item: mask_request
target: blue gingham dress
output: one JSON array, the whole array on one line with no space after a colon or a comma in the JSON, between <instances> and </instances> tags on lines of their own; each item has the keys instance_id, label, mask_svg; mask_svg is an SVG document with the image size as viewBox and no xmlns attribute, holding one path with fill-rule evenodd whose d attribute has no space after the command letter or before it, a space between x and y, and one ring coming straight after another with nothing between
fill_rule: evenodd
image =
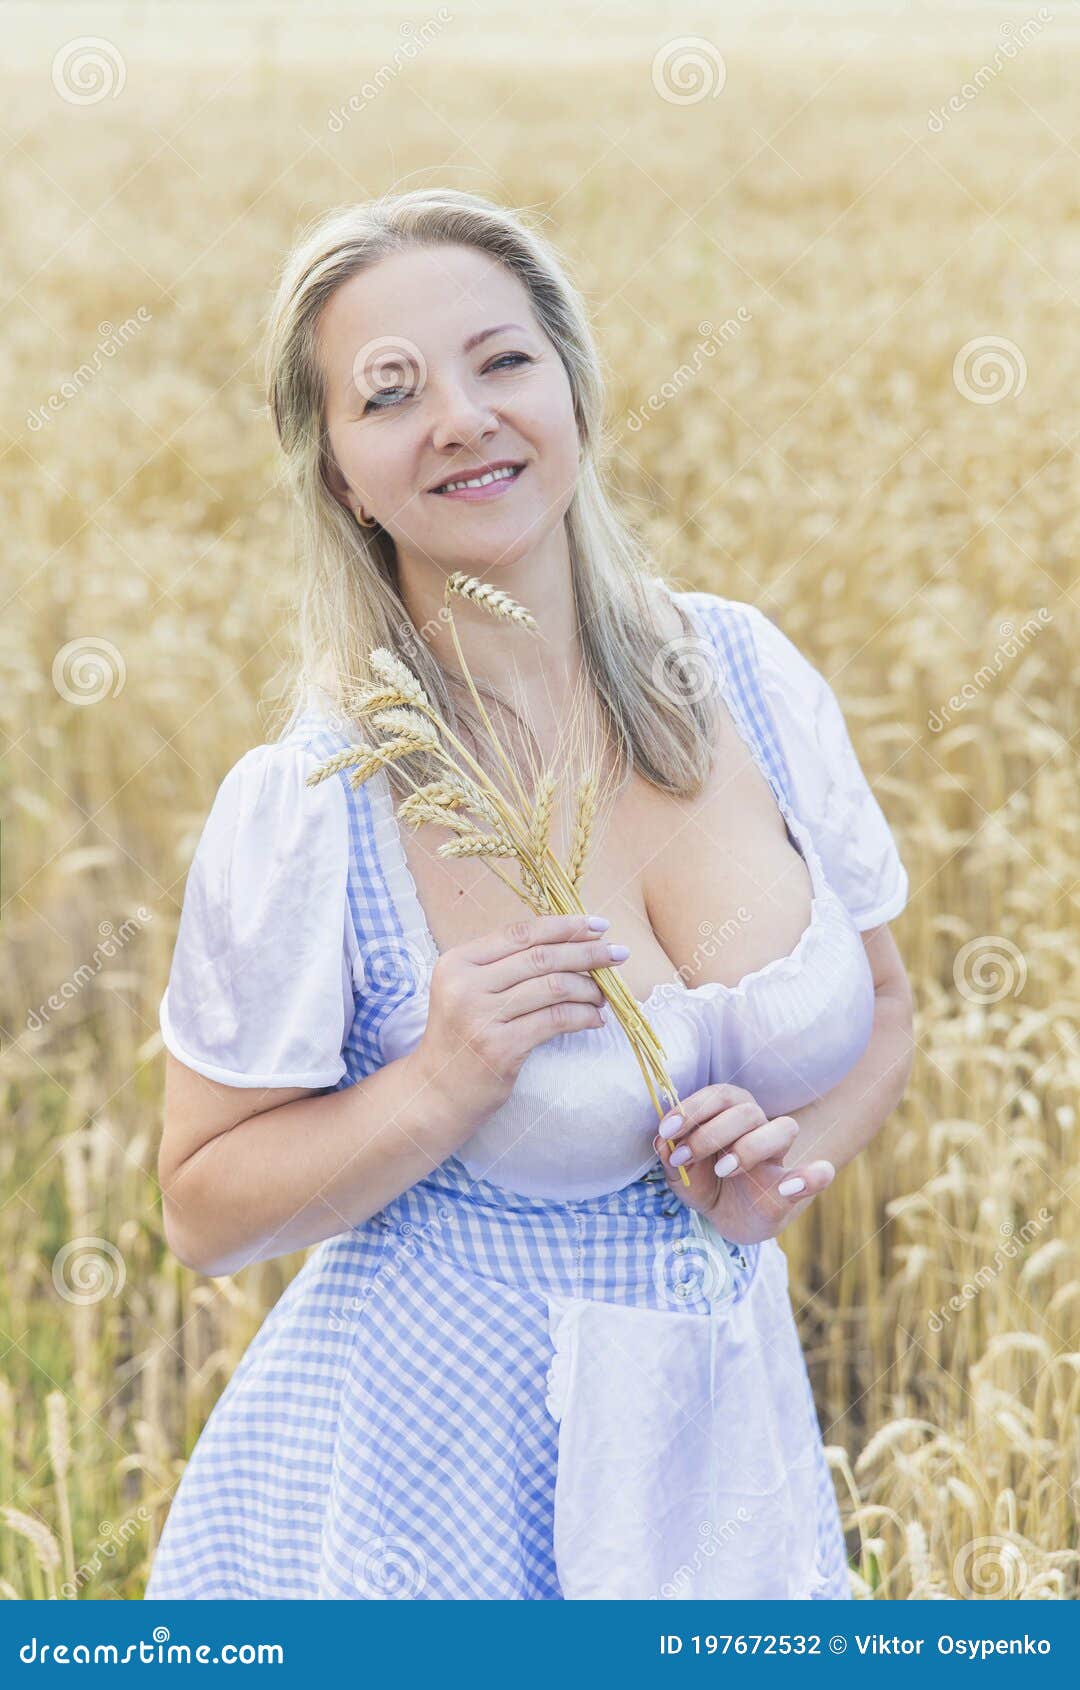
<instances>
[{"instance_id":1,"label":"blue gingham dress","mask_svg":"<svg viewBox=\"0 0 1080 1690\"><path fill-rule=\"evenodd\" d=\"M786 1260L777 1241L742 1247L723 1240L668 1188L660 1161L626 1187L579 1201L528 1197L471 1175L454 1155L368 1220L318 1245L261 1326L208 1419L183 1475L154 1557L147 1598L523 1599L761 1597L846 1598L850 1593L844 1536L787 1288ZM788 772L756 674L752 633L741 614L699 600L731 687L728 700L776 794L789 797ZM375 841L368 785L354 791L342 771L351 820L348 896L357 934L402 938ZM346 1039L341 1089L381 1066L380 1026L411 988L393 971L364 994ZM291 729L324 758L350 741L319 715L302 714Z\"/></svg>"}]
</instances>

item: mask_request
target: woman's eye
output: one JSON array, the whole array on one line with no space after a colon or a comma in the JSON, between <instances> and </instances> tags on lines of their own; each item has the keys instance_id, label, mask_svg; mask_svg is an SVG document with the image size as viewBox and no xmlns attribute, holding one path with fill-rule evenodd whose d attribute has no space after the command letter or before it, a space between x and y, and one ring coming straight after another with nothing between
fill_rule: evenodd
<instances>
[{"instance_id":1,"label":"woman's eye","mask_svg":"<svg viewBox=\"0 0 1080 1690\"><path fill-rule=\"evenodd\" d=\"M501 365L505 364L508 359L518 362L532 363L533 359L527 355L515 352L502 355L494 361L487 367L490 369L496 369Z\"/></svg>"},{"instance_id":2,"label":"woman's eye","mask_svg":"<svg viewBox=\"0 0 1080 1690\"><path fill-rule=\"evenodd\" d=\"M364 406L364 415L372 408L377 409L391 408L391 404L388 400L388 396L398 395L408 391L399 385L379 390L368 398Z\"/></svg>"},{"instance_id":3,"label":"woman's eye","mask_svg":"<svg viewBox=\"0 0 1080 1690\"><path fill-rule=\"evenodd\" d=\"M371 411L394 408L399 397L403 395L407 397L413 391L395 384L376 391L365 402L363 414L367 414ZM514 367L523 363L532 363L536 361L530 356L519 352L502 354L487 366L485 372L495 370L501 367Z\"/></svg>"}]
</instances>

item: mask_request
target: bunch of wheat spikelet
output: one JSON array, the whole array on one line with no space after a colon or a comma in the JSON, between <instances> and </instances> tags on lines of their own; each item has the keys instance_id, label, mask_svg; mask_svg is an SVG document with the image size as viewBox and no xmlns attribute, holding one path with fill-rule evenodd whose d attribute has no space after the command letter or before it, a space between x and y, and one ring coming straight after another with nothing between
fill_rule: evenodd
<instances>
[{"instance_id":1,"label":"bunch of wheat spikelet","mask_svg":"<svg viewBox=\"0 0 1080 1690\"><path fill-rule=\"evenodd\" d=\"M401 659L381 646L370 652L370 665L378 681L351 692L348 712L365 718L388 737L373 745L348 747L323 763L306 778L310 787L349 767L351 784L357 788L387 764L419 750L427 750L447 769L443 778L417 786L397 809L400 819L415 827L427 822L448 828L457 836L437 846L440 856L479 858L536 913L585 913L578 889L598 802L599 776L587 771L577 784L573 838L567 865L561 865L550 845L550 827L559 777L545 769L528 793L495 732L464 659L453 618L451 599L456 594L495 616L531 630L538 628L532 615L506 593L457 570L445 581L444 608L462 673L499 760L507 771L517 802L505 797L434 707L416 676ZM590 971L631 1043L659 1118L680 1102L666 1065L663 1048L633 995L615 969L604 967ZM520 885L497 868L497 859L516 859ZM684 1184L690 1184L685 1169L679 1168Z\"/></svg>"}]
</instances>

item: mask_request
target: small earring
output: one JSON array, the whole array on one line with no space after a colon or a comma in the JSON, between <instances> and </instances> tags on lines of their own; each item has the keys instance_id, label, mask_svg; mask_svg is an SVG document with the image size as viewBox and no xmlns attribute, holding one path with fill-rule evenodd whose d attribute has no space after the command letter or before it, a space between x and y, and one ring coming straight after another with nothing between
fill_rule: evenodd
<instances>
[{"instance_id":1,"label":"small earring","mask_svg":"<svg viewBox=\"0 0 1080 1690\"><path fill-rule=\"evenodd\" d=\"M369 519L364 517L362 513L362 507L357 507L355 514L358 523L366 528L372 528L379 525L377 519L373 517Z\"/></svg>"}]
</instances>

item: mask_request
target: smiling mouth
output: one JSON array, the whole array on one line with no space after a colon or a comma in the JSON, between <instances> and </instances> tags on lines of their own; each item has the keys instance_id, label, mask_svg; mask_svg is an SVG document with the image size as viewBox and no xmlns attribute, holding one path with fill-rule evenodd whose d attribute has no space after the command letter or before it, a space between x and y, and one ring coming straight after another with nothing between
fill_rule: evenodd
<instances>
[{"instance_id":1,"label":"smiling mouth","mask_svg":"<svg viewBox=\"0 0 1080 1690\"><path fill-rule=\"evenodd\" d=\"M520 463L495 470L477 478L452 478L430 491L442 497L473 499L495 497L519 478L527 465Z\"/></svg>"}]
</instances>

